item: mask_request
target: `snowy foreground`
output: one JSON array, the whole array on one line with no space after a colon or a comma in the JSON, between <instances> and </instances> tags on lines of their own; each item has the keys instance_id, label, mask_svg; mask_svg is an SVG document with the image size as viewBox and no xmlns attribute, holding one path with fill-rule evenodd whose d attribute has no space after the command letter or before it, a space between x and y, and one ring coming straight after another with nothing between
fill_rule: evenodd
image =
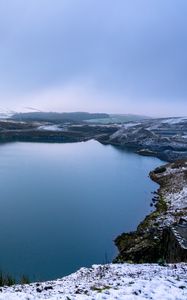
<instances>
[{"instance_id":1,"label":"snowy foreground","mask_svg":"<svg viewBox=\"0 0 187 300\"><path fill-rule=\"evenodd\" d=\"M48 299L52 300L57 299L71 300L76 299L119 299L123 300L150 299L163 300L167 299L174 300L187 300L187 264L171 264L164 267L154 264L144 264L140 265L128 264L110 264L108 265L95 265L90 269L83 268L71 275L58 280L40 283L35 283L28 285L19 285L2 289L0 295L0 300L15 300L20 299L25 300L44 299Z\"/></svg>"}]
</instances>

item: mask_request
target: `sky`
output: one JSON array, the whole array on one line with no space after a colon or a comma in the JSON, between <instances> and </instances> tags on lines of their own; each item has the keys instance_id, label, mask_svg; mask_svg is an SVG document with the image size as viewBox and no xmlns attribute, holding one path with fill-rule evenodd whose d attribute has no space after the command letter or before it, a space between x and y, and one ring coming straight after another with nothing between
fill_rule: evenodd
<instances>
[{"instance_id":1,"label":"sky","mask_svg":"<svg viewBox=\"0 0 187 300\"><path fill-rule=\"evenodd\" d=\"M10 110L15 111L28 111L34 109L49 111L82 111L116 113L129 113L153 116L187 116L187 0L30 0L0 0L0 111Z\"/></svg>"}]
</instances>

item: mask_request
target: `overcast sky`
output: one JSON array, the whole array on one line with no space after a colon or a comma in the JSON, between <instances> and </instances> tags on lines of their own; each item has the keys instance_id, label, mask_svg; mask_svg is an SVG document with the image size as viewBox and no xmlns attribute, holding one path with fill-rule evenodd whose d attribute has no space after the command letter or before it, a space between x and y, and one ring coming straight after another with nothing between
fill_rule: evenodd
<instances>
[{"instance_id":1,"label":"overcast sky","mask_svg":"<svg viewBox=\"0 0 187 300\"><path fill-rule=\"evenodd\" d=\"M20 111L27 110L27 106L43 110L58 111L80 111L122 113L132 113L156 116L187 115L187 0L27 0L0 0L0 109L10 109Z\"/></svg>"}]
</instances>

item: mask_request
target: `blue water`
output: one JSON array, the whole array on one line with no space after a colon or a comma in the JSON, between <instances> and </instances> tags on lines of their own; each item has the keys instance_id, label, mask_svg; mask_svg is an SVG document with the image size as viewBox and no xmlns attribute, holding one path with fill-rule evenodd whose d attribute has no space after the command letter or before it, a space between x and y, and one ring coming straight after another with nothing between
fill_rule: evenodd
<instances>
[{"instance_id":1,"label":"blue water","mask_svg":"<svg viewBox=\"0 0 187 300\"><path fill-rule=\"evenodd\" d=\"M104 146L94 140L84 143L58 144L36 143L8 143L0 146L0 269L15 276L26 274L33 280L52 279L66 275L76 270L82 266L89 266L95 263L104 263L109 261L116 255L117 251L113 243L115 237L125 231L134 230L138 224L150 211L151 194L158 186L148 178L149 171L153 169L162 163L158 158L139 156L133 153L122 151L111 146Z\"/></svg>"}]
</instances>

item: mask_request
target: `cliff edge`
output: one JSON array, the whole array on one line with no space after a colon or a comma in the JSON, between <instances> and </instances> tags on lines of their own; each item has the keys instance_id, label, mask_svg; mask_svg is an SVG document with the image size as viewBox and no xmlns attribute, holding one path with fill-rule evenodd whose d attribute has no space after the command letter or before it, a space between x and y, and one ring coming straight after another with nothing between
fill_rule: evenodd
<instances>
[{"instance_id":1,"label":"cliff edge","mask_svg":"<svg viewBox=\"0 0 187 300\"><path fill-rule=\"evenodd\" d=\"M130 261L136 263L142 263L147 262L152 263L161 260L168 262L176 262L187 261L187 160L182 160L167 164L156 169L150 173L151 179L158 183L160 186L153 199L156 209L141 222L135 232L124 233L116 238L115 243L120 253L114 261L115 262L119 262Z\"/></svg>"}]
</instances>

